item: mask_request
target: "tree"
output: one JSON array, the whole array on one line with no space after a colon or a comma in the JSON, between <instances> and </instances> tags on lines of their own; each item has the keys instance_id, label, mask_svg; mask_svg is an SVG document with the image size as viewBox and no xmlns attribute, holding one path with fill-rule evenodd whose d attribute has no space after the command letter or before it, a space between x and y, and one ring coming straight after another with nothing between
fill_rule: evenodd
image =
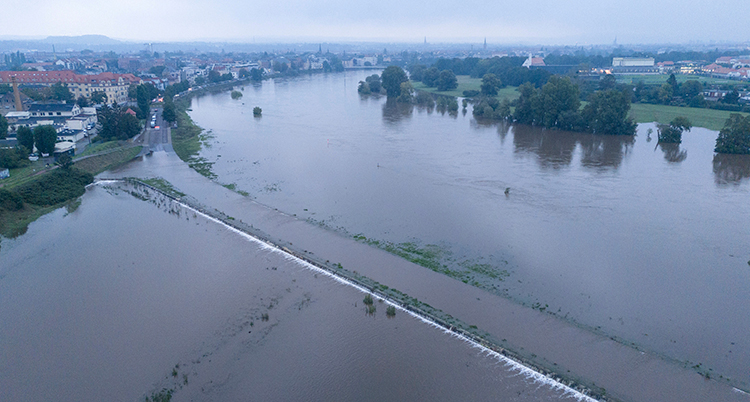
<instances>
[{"instance_id":1,"label":"tree","mask_svg":"<svg viewBox=\"0 0 750 402\"><path fill-rule=\"evenodd\" d=\"M583 109L581 114L583 121L589 132L600 134L627 135L631 135L635 134L636 125L632 120L628 118L628 114L630 107L630 99L621 91L614 89L610 89L605 91L597 91L589 98L589 102Z\"/></svg>"},{"instance_id":2,"label":"tree","mask_svg":"<svg viewBox=\"0 0 750 402\"><path fill-rule=\"evenodd\" d=\"M25 166L29 164L28 155L28 151L22 145L17 147L8 149L9 148L4 149L0 148L0 169L6 168L11 169L20 167Z\"/></svg>"},{"instance_id":3,"label":"tree","mask_svg":"<svg viewBox=\"0 0 750 402\"><path fill-rule=\"evenodd\" d=\"M57 162L60 166L62 169L66 169L66 170L70 169L73 165L74 163L71 156L69 154L65 153L58 158Z\"/></svg>"},{"instance_id":4,"label":"tree","mask_svg":"<svg viewBox=\"0 0 750 402\"><path fill-rule=\"evenodd\" d=\"M156 75L157 77L161 77L163 73L166 68L167 67L162 65L160 66L154 66L149 69L149 73Z\"/></svg>"},{"instance_id":5,"label":"tree","mask_svg":"<svg viewBox=\"0 0 750 402\"><path fill-rule=\"evenodd\" d=\"M606 74L599 82L599 89L604 90L612 89L615 88L616 84L616 79L613 74Z\"/></svg>"},{"instance_id":6,"label":"tree","mask_svg":"<svg viewBox=\"0 0 750 402\"><path fill-rule=\"evenodd\" d=\"M692 127L690 120L685 117L679 116L673 119L668 125L658 125L658 132L659 143L681 143L681 136L684 131L690 131Z\"/></svg>"},{"instance_id":7,"label":"tree","mask_svg":"<svg viewBox=\"0 0 750 402\"><path fill-rule=\"evenodd\" d=\"M118 132L117 139L122 140L126 140L135 136L141 131L141 127L139 122L137 118L131 114L127 113L122 113L120 116L120 120L118 126Z\"/></svg>"},{"instance_id":8,"label":"tree","mask_svg":"<svg viewBox=\"0 0 750 402\"><path fill-rule=\"evenodd\" d=\"M664 83L658 90L657 95L658 102L661 104L668 105L671 103L674 93L674 87L668 83Z\"/></svg>"},{"instance_id":9,"label":"tree","mask_svg":"<svg viewBox=\"0 0 750 402\"><path fill-rule=\"evenodd\" d=\"M367 95L371 94L371 90L369 85L368 83L364 81L360 81L359 84L358 89L358 93L362 94L363 95Z\"/></svg>"},{"instance_id":10,"label":"tree","mask_svg":"<svg viewBox=\"0 0 750 402\"><path fill-rule=\"evenodd\" d=\"M484 75L482 79L482 83L480 87L480 91L482 95L489 96L496 96L498 93L498 89L501 85L501 81L497 77L495 74L489 73Z\"/></svg>"},{"instance_id":11,"label":"tree","mask_svg":"<svg viewBox=\"0 0 750 402\"><path fill-rule=\"evenodd\" d=\"M728 104L737 104L739 99L739 94L736 89L734 89L723 96L720 100L720 102Z\"/></svg>"},{"instance_id":12,"label":"tree","mask_svg":"<svg viewBox=\"0 0 750 402\"><path fill-rule=\"evenodd\" d=\"M128 98L132 100L135 100L137 96L137 85L135 84L131 84L128 88ZM96 103L93 98L93 95L100 91L94 91L92 94L92 102Z\"/></svg>"},{"instance_id":13,"label":"tree","mask_svg":"<svg viewBox=\"0 0 750 402\"><path fill-rule=\"evenodd\" d=\"M106 93L103 91L95 91L91 93L91 102L94 104L103 104L107 103L108 98Z\"/></svg>"},{"instance_id":14,"label":"tree","mask_svg":"<svg viewBox=\"0 0 750 402\"><path fill-rule=\"evenodd\" d=\"M8 125L9 125L7 120L4 116L0 115L0 139L2 139L6 138L8 129Z\"/></svg>"},{"instance_id":15,"label":"tree","mask_svg":"<svg viewBox=\"0 0 750 402\"><path fill-rule=\"evenodd\" d=\"M137 99L138 109L136 110L137 114L137 118L142 119L146 119L150 112L150 101L149 92L145 85L142 84L137 87Z\"/></svg>"},{"instance_id":16,"label":"tree","mask_svg":"<svg viewBox=\"0 0 750 402\"><path fill-rule=\"evenodd\" d=\"M175 106L171 98L166 98L164 104L162 115L163 119L168 122L172 123L176 121L176 113Z\"/></svg>"},{"instance_id":17,"label":"tree","mask_svg":"<svg viewBox=\"0 0 750 402\"><path fill-rule=\"evenodd\" d=\"M388 66L383 72L381 76L382 86L386 89L387 97L398 97L401 93L401 83L406 82L408 79L405 72L400 67L396 66Z\"/></svg>"},{"instance_id":18,"label":"tree","mask_svg":"<svg viewBox=\"0 0 750 402\"><path fill-rule=\"evenodd\" d=\"M411 82L407 80L400 84L400 94L397 98L397 102L404 103L413 103L413 94L414 90Z\"/></svg>"},{"instance_id":19,"label":"tree","mask_svg":"<svg viewBox=\"0 0 750 402\"><path fill-rule=\"evenodd\" d=\"M368 76L365 80L369 87L372 93L380 93L382 88L381 78L376 74L372 74L374 75Z\"/></svg>"},{"instance_id":20,"label":"tree","mask_svg":"<svg viewBox=\"0 0 750 402\"><path fill-rule=\"evenodd\" d=\"M73 100L73 96L69 89L67 85L60 82L57 82L51 86L52 98L58 101L64 102L68 102Z\"/></svg>"},{"instance_id":21,"label":"tree","mask_svg":"<svg viewBox=\"0 0 750 402\"><path fill-rule=\"evenodd\" d=\"M208 81L212 83L218 82L220 79L221 74L216 70L211 70L208 75Z\"/></svg>"},{"instance_id":22,"label":"tree","mask_svg":"<svg viewBox=\"0 0 750 402\"><path fill-rule=\"evenodd\" d=\"M17 129L17 136L18 144L27 149L30 153L33 149L34 145L34 138L32 130L28 127L22 126Z\"/></svg>"},{"instance_id":23,"label":"tree","mask_svg":"<svg viewBox=\"0 0 750 402\"><path fill-rule=\"evenodd\" d=\"M673 93L677 93L679 86L677 82L676 78L674 74L670 74L669 79L668 77L667 84L670 85L673 89Z\"/></svg>"},{"instance_id":24,"label":"tree","mask_svg":"<svg viewBox=\"0 0 750 402\"><path fill-rule=\"evenodd\" d=\"M259 107L257 106L253 108L253 113L254 117L261 117L262 113L262 109Z\"/></svg>"},{"instance_id":25,"label":"tree","mask_svg":"<svg viewBox=\"0 0 750 402\"><path fill-rule=\"evenodd\" d=\"M263 79L263 71L259 69L255 68L254 68L250 70L250 74L251 80L256 81L262 81Z\"/></svg>"},{"instance_id":26,"label":"tree","mask_svg":"<svg viewBox=\"0 0 750 402\"><path fill-rule=\"evenodd\" d=\"M110 107L105 106L99 109L98 114L98 120L101 125L99 132L99 136L106 140L126 140L136 135L140 132L141 128L138 118L127 112L127 108L114 106Z\"/></svg>"},{"instance_id":27,"label":"tree","mask_svg":"<svg viewBox=\"0 0 750 402\"><path fill-rule=\"evenodd\" d=\"M57 137L57 133L54 127L50 125L36 126L33 131L34 138L34 142L38 151L42 154L52 154L54 151L55 144Z\"/></svg>"},{"instance_id":28,"label":"tree","mask_svg":"<svg viewBox=\"0 0 750 402\"><path fill-rule=\"evenodd\" d=\"M715 151L713 152L731 154L750 154L750 116L744 117L740 114L732 113L717 137Z\"/></svg>"},{"instance_id":29,"label":"tree","mask_svg":"<svg viewBox=\"0 0 750 402\"><path fill-rule=\"evenodd\" d=\"M422 81L426 67L423 65L419 64L415 64L408 67L409 74L412 81Z\"/></svg>"},{"instance_id":30,"label":"tree","mask_svg":"<svg viewBox=\"0 0 750 402\"><path fill-rule=\"evenodd\" d=\"M703 86L701 82L697 80L689 80L680 85L680 92L685 99L691 99L697 96L702 94L703 90Z\"/></svg>"},{"instance_id":31,"label":"tree","mask_svg":"<svg viewBox=\"0 0 750 402\"><path fill-rule=\"evenodd\" d=\"M90 106L89 105L89 100L82 95L81 96L80 95L76 101L76 103L77 105L82 108Z\"/></svg>"},{"instance_id":32,"label":"tree","mask_svg":"<svg viewBox=\"0 0 750 402\"><path fill-rule=\"evenodd\" d=\"M451 70L444 70L440 72L438 79L436 83L437 89L439 91L446 91L456 89L458 85L457 80L455 73Z\"/></svg>"},{"instance_id":33,"label":"tree","mask_svg":"<svg viewBox=\"0 0 750 402\"><path fill-rule=\"evenodd\" d=\"M532 104L535 110L534 123L549 128L555 128L569 130L575 130L576 117L580 106L578 86L567 77L552 76L542 88L538 96Z\"/></svg>"},{"instance_id":34,"label":"tree","mask_svg":"<svg viewBox=\"0 0 750 402\"><path fill-rule=\"evenodd\" d=\"M440 71L435 67L431 67L424 71L422 78L422 82L425 86L430 87L435 87L440 74Z\"/></svg>"}]
</instances>

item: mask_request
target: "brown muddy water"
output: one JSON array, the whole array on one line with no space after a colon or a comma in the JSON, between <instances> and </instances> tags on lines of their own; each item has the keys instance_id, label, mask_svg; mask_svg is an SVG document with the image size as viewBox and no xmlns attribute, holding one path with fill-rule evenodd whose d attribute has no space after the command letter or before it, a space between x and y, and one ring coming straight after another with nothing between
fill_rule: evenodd
<instances>
[{"instance_id":1,"label":"brown muddy water","mask_svg":"<svg viewBox=\"0 0 750 402\"><path fill-rule=\"evenodd\" d=\"M654 125L642 123L635 138L544 131L536 128L478 124L469 114L450 115L419 108L405 108L378 97L359 97L355 88L366 72L311 76L244 86L242 100L232 100L227 92L193 99L191 117L214 136L200 154L212 164L220 182L234 185L259 202L349 236L360 235L372 242L386 242L429 251L438 268L458 279L563 318L692 367L714 378L730 378L733 384L750 389L750 158L715 156L712 151L717 133L699 127L684 135L680 146L656 146ZM263 118L252 117L253 106L263 107Z\"/></svg>"},{"instance_id":2,"label":"brown muddy water","mask_svg":"<svg viewBox=\"0 0 750 402\"><path fill-rule=\"evenodd\" d=\"M392 319L386 316L387 304L376 301L374 315L364 312L363 293L196 212L153 192L121 183L90 185L77 211L58 210L31 224L27 233L17 239L3 239L0 260L0 401L136 401L173 389L173 401L280 400L496 400L519 401L580 400L585 398L456 338L400 310Z\"/></svg>"}]
</instances>

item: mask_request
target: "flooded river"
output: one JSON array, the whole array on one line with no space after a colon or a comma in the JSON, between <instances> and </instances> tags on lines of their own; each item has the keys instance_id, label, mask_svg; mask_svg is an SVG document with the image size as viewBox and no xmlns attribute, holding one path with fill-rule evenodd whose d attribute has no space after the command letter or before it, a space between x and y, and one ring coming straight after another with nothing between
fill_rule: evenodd
<instances>
[{"instance_id":1,"label":"flooded river","mask_svg":"<svg viewBox=\"0 0 750 402\"><path fill-rule=\"evenodd\" d=\"M750 202L750 158L713 156L715 132L695 127L678 147L662 147L648 139L649 124L640 125L637 138L598 136L476 123L470 113L453 115L386 103L384 98L358 96L355 85L366 73L352 72L247 84L239 101L224 93L193 98L191 116L212 135L202 152L220 181L250 195L245 197L207 181L171 153L157 152L99 177L163 177L194 201L265 234L274 241L318 261L336 263L406 293L486 332L493 342L570 379L604 388L598 391L623 401L748 401L748 395L732 388L750 389ZM173 400L478 400L538 401L582 398L424 322L399 310L394 318L385 317L386 304L375 301L376 314L366 314L362 292L144 187L112 183L90 187L76 210L59 209L30 225L27 234L0 244L0 400L141 400L173 389ZM376 248L387 248L433 269L422 268ZM264 109L261 119L252 116L254 105Z\"/></svg>"},{"instance_id":2,"label":"flooded river","mask_svg":"<svg viewBox=\"0 0 750 402\"><path fill-rule=\"evenodd\" d=\"M201 155L211 162L220 182L235 185L259 202L348 235L360 235L372 242L409 243L437 255L439 269L450 271L457 278L636 345L745 384L750 384L750 265L750 162L747 157L713 157L716 132L697 127L684 135L680 147L656 146L655 126L641 123L635 139L537 130L533 128L478 124L469 114L452 115L387 103L384 98L358 96L355 85L366 73L313 76L245 86L242 100L232 100L227 92L193 99L191 117L214 136ZM262 106L263 118L253 118L252 107Z\"/></svg>"}]
</instances>

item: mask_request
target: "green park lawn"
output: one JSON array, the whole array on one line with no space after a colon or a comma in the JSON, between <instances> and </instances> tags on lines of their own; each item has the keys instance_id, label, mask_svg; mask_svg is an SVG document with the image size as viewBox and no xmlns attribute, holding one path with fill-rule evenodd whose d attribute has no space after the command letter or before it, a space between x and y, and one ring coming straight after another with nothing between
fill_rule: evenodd
<instances>
[{"instance_id":1,"label":"green park lawn","mask_svg":"<svg viewBox=\"0 0 750 402\"><path fill-rule=\"evenodd\" d=\"M695 127L704 127L709 129L719 131L724 125L725 121L729 118L730 114L735 112L701 108L680 107L663 105L643 104L636 103L631 105L630 116L634 118L636 122L640 123L657 122L663 124L667 124L673 119L678 116L687 117Z\"/></svg>"}]
</instances>

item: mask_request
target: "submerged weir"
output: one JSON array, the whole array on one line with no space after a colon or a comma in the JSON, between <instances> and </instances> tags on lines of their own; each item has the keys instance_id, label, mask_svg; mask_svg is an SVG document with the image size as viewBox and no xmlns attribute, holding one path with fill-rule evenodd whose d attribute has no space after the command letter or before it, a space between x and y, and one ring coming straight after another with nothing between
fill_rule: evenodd
<instances>
[{"instance_id":1,"label":"submerged weir","mask_svg":"<svg viewBox=\"0 0 750 402\"><path fill-rule=\"evenodd\" d=\"M340 270L334 270L322 263L315 262L309 258L248 230L241 229L221 212L208 208L190 200L190 197L176 197L139 180L131 178L122 179L100 179L88 186L106 186L116 184L129 184L153 191L184 209L222 226L252 243L271 253L278 253L284 258L312 271L326 276L341 284L351 287L363 293L368 294L406 314L469 345L495 360L532 383L547 386L581 402L596 402L596 398L591 396L590 390L579 386L575 387L556 373L546 373L509 356L506 350L462 329L447 324L440 319L417 307L404 304L363 283L356 275L346 275ZM134 197L146 200L151 194L130 192ZM176 208L169 208L170 212L180 213Z\"/></svg>"}]
</instances>

